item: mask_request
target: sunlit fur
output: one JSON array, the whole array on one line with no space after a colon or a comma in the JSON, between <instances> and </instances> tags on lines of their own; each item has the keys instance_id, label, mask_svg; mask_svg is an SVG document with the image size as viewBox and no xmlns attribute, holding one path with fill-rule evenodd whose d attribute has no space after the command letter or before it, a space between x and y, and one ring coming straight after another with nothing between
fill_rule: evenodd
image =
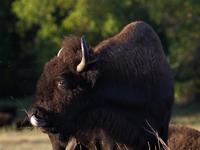
<instances>
[{"instance_id":1,"label":"sunlit fur","mask_svg":"<svg viewBox=\"0 0 200 150\"><path fill-rule=\"evenodd\" d=\"M185 126L177 125L169 125L169 132L168 145L171 150L199 150L200 148L200 132L196 130Z\"/></svg>"},{"instance_id":2,"label":"sunlit fur","mask_svg":"<svg viewBox=\"0 0 200 150\"><path fill-rule=\"evenodd\" d=\"M86 68L81 72L76 72L76 66L81 62L81 49L80 38L75 36L69 36L64 38L61 51L58 58L56 55L52 60L46 63L44 70L37 84L37 91L28 114L34 113L46 121L46 127L40 129L49 134L54 150L59 149L64 149L67 144L70 137L76 139L82 147L88 149L108 150L127 149L131 150L140 149L148 149L148 141L152 150L158 142L155 137L145 130L151 130L145 121L146 119L149 123L164 141L167 142L168 130L168 126L171 115L172 107L174 100L174 95L173 78L160 41L157 35L149 25L143 22L133 22L125 27L119 34L102 42L94 48L88 47L90 55L90 61ZM67 83L66 89L62 89L55 84L58 79L64 79Z\"/></svg>"}]
</instances>

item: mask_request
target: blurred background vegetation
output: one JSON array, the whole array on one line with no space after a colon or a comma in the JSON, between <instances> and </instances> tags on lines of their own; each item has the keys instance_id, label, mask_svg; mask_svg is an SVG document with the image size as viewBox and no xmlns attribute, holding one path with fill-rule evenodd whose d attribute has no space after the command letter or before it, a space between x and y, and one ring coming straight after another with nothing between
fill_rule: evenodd
<instances>
[{"instance_id":1,"label":"blurred background vegetation","mask_svg":"<svg viewBox=\"0 0 200 150\"><path fill-rule=\"evenodd\" d=\"M45 63L55 56L60 49L63 36L71 34L79 36L86 35L86 41L93 47L101 41L118 33L128 24L134 21L142 20L151 25L160 38L168 61L172 70L175 81L175 97L176 103L182 105L175 105L170 123L186 125L200 130L200 113L199 109L200 105L200 1L196 0L169 0L165 1L159 0L0 0L0 105L16 106L18 108L17 115L19 117L27 116L24 110L28 110L35 91L36 83L43 69ZM31 131L28 129L21 132L5 130L0 128L0 149L18 150L29 149L51 149L50 141L47 136L36 129Z\"/></svg>"},{"instance_id":2,"label":"blurred background vegetation","mask_svg":"<svg viewBox=\"0 0 200 150\"><path fill-rule=\"evenodd\" d=\"M44 64L56 55L60 48L62 39L64 35L74 34L78 36L86 35L86 40L92 47L99 43L99 42L120 32L128 23L139 20L144 21L151 25L160 38L167 58L171 67L175 80L175 96L176 102L184 102L200 101L200 1L192 0L168 0L166 1L156 0L91 0L21 0L0 0L0 73L0 100L12 96L16 98L32 95L35 93L36 82L42 72Z\"/></svg>"}]
</instances>

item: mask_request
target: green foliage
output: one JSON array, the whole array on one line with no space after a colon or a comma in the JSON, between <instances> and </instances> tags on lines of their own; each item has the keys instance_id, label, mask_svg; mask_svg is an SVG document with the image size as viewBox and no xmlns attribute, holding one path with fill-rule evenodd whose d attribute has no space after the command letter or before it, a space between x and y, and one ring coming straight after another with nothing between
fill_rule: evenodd
<instances>
[{"instance_id":1,"label":"green foliage","mask_svg":"<svg viewBox=\"0 0 200 150\"><path fill-rule=\"evenodd\" d=\"M10 11L11 9L12 0L1 0L0 3L0 21L1 19L0 28L0 71L1 69L0 78L0 97L8 96L13 95L23 95L32 93L34 90L34 86L28 87L28 84L31 79L33 83L34 81L32 72L35 67L35 66L32 61L35 57L34 53L31 53L32 49L27 50L29 51L24 51L25 47L29 47L28 46L30 42L26 41L28 42L23 41L15 31L15 26L17 19L15 15ZM27 40L29 39L31 38L27 38Z\"/></svg>"},{"instance_id":2,"label":"green foliage","mask_svg":"<svg viewBox=\"0 0 200 150\"><path fill-rule=\"evenodd\" d=\"M94 46L101 41L118 33L129 23L138 20L142 20L150 24L158 34L161 40L165 52L173 72L175 79L175 99L182 101L184 96L188 100L195 100L199 99L200 91L200 78L199 80L200 73L199 69L200 63L200 46L197 45L200 40L200 17L200 2L192 0L170 0L166 1L156 0L100 0L102 1L94 0L45 0L41 1L37 0L10 0L4 1L0 8L0 16L3 21L0 30L0 38L3 42L0 46L0 54L5 55L1 60L4 72L1 76L4 80L2 82L4 86L9 87L13 86L13 81L18 80L17 86L21 90L29 88L27 86L35 87L35 82L42 71L44 64L55 55L60 50L61 40L65 35L74 34L78 36L86 35L86 39L89 44ZM15 53L15 59L11 61L10 53ZM21 82L23 78L27 81L27 77L32 77L25 83ZM22 72L13 70L18 67ZM15 41L13 45L10 45L10 41ZM33 71L29 73L26 72L31 69ZM16 79L12 78L17 75ZM16 60L20 58L20 62ZM6 60L10 60L9 64ZM9 16L13 19L8 19ZM5 34L10 35L5 37ZM9 51L2 51L6 49Z\"/></svg>"},{"instance_id":3,"label":"green foliage","mask_svg":"<svg viewBox=\"0 0 200 150\"><path fill-rule=\"evenodd\" d=\"M49 0L40 1L38 0L30 1L32 0L17 0L12 3L13 11L19 19L17 25L18 31L23 35L28 29L32 29L33 25L37 25L40 27L37 33L37 37L41 40L45 40L51 37L51 42L58 44L60 40L60 36L67 34L75 34L81 36L84 34L88 35L87 37L87 41L96 44L96 39L100 38L103 39L118 33L125 25L131 22L140 18L142 19L146 17L142 15L144 15L142 6L140 6L140 3L129 0L122 1L118 0L113 0L109 1L105 0L100 1L94 0L95 1L85 0L72 0L66 3L66 1L62 0L57 1ZM138 18L135 13L142 13ZM135 9L132 9L135 5L139 7Z\"/></svg>"},{"instance_id":4,"label":"green foliage","mask_svg":"<svg viewBox=\"0 0 200 150\"><path fill-rule=\"evenodd\" d=\"M39 72L41 72L43 68L45 62L46 62L55 55L56 55L60 48L61 43L61 39L64 35L73 34L80 36L86 35L87 41L90 45L95 46L100 41L116 34L127 24L133 21L134 17L136 18L133 14L132 9L133 5L138 4L129 0L123 1L118 0L114 1L108 1L104 0L100 1L80 0L77 1L73 0L67 2L63 0L56 1L54 0L46 0L42 1L36 0L17 0L12 3L12 11L16 14L19 19L16 24L16 28L18 32L21 37L26 37L27 31L34 30L36 31L35 36L32 42L34 43L34 48L37 52L37 59ZM143 8L141 8L134 11L137 13L141 12Z\"/></svg>"},{"instance_id":5,"label":"green foliage","mask_svg":"<svg viewBox=\"0 0 200 150\"><path fill-rule=\"evenodd\" d=\"M176 91L175 96L176 100L180 100L187 99L186 101L195 100L199 99L199 95L200 93L199 89L200 85L199 80L199 76L197 74L199 65L199 61L196 60L194 61L195 54L200 50L197 46L197 44L200 40L200 32L199 34L200 26L200 2L192 0L171 0L165 1L157 0L159 1L153 0L148 1L144 0L142 2L147 4L147 8L148 8L151 20L154 20L160 28L166 31L166 35L171 42L169 43L170 65L172 70L174 74L175 80L176 81L175 86ZM200 57L199 53L196 57ZM198 66L198 67L194 68L194 66Z\"/></svg>"}]
</instances>

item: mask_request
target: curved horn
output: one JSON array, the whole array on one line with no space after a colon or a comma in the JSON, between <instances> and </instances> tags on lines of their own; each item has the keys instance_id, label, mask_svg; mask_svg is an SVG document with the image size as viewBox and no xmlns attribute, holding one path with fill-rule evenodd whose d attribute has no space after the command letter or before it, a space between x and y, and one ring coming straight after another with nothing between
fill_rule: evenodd
<instances>
[{"instance_id":1,"label":"curved horn","mask_svg":"<svg viewBox=\"0 0 200 150\"><path fill-rule=\"evenodd\" d=\"M57 56L58 57L63 48L61 48L58 53Z\"/></svg>"},{"instance_id":2,"label":"curved horn","mask_svg":"<svg viewBox=\"0 0 200 150\"><path fill-rule=\"evenodd\" d=\"M77 71L79 72L83 71L83 70L87 65L89 61L89 54L86 43L85 42L85 36L83 36L81 37L81 41L82 55L82 59L80 63L79 63L77 67Z\"/></svg>"}]
</instances>

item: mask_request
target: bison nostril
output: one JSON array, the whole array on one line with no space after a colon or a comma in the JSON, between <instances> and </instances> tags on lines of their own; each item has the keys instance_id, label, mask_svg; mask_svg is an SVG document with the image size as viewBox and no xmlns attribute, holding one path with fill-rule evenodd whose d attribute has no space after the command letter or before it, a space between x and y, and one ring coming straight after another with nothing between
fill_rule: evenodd
<instances>
[{"instance_id":1,"label":"bison nostril","mask_svg":"<svg viewBox=\"0 0 200 150\"><path fill-rule=\"evenodd\" d=\"M39 119L42 119L42 117L39 117L39 116L35 114L35 117Z\"/></svg>"},{"instance_id":2,"label":"bison nostril","mask_svg":"<svg viewBox=\"0 0 200 150\"><path fill-rule=\"evenodd\" d=\"M39 119L43 119L44 118L39 116L37 111L35 111L35 112L30 114L29 117L30 118L33 116Z\"/></svg>"},{"instance_id":3,"label":"bison nostril","mask_svg":"<svg viewBox=\"0 0 200 150\"><path fill-rule=\"evenodd\" d=\"M45 125L46 124L44 120L41 118L35 115L36 114L31 114L30 117L30 121L33 126L36 126L40 127Z\"/></svg>"}]
</instances>

